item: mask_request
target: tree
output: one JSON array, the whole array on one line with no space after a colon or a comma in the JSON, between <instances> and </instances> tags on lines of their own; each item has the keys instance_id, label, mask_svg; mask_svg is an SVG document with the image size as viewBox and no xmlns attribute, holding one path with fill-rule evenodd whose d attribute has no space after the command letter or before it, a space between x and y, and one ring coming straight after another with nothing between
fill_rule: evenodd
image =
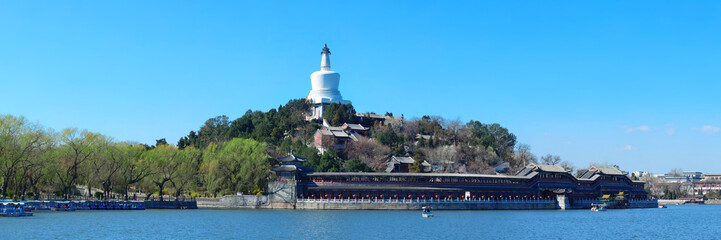
<instances>
[{"instance_id":1,"label":"tree","mask_svg":"<svg viewBox=\"0 0 721 240\"><path fill-rule=\"evenodd\" d=\"M119 183L123 185L125 199L128 200L128 193L130 186L140 182L153 173L151 167L149 159L144 157L145 153L147 150L143 145L131 143L121 143L117 145L122 153L118 156L121 160L120 171L121 178Z\"/></svg>"},{"instance_id":2,"label":"tree","mask_svg":"<svg viewBox=\"0 0 721 240\"><path fill-rule=\"evenodd\" d=\"M420 151L415 151L424 153L426 159L432 164L442 166L445 171L455 168L454 164L457 164L460 159L458 149L459 148L452 145L448 145L435 148L425 148ZM474 153L472 156L469 156L471 161L475 160L476 156Z\"/></svg>"},{"instance_id":3,"label":"tree","mask_svg":"<svg viewBox=\"0 0 721 240\"><path fill-rule=\"evenodd\" d=\"M562 159L561 160L560 156L550 155L552 154L548 154L546 155L541 157L541 161L540 162L541 164L552 165L556 165L560 163L561 163Z\"/></svg>"},{"instance_id":4,"label":"tree","mask_svg":"<svg viewBox=\"0 0 721 240\"><path fill-rule=\"evenodd\" d=\"M105 199L109 198L113 187L117 182L117 176L121 169L124 159L122 146L118 143L114 143L109 139L106 138L99 141L97 151L94 157L89 161L90 165L91 176L87 185L88 191L88 195L90 195L93 183L101 185L103 190Z\"/></svg>"},{"instance_id":5,"label":"tree","mask_svg":"<svg viewBox=\"0 0 721 240\"><path fill-rule=\"evenodd\" d=\"M250 193L257 188L264 188L266 182L269 175L269 166L267 162L266 144L250 139L235 138L221 145L211 144L206 150L204 156L204 161L203 170L206 174L206 182L208 191L215 193L228 193L243 192Z\"/></svg>"},{"instance_id":6,"label":"tree","mask_svg":"<svg viewBox=\"0 0 721 240\"><path fill-rule=\"evenodd\" d=\"M573 172L575 170L575 166L571 163L565 160L563 160L560 164L561 167L565 169L565 170L569 172Z\"/></svg>"},{"instance_id":7,"label":"tree","mask_svg":"<svg viewBox=\"0 0 721 240\"><path fill-rule=\"evenodd\" d=\"M193 147L187 147L179 151L178 158L180 161L179 173L175 179L171 179L172 186L175 191L175 197L178 197L182 194L187 190L193 187L192 183L196 183L200 181L198 178L198 174L202 163L202 151Z\"/></svg>"},{"instance_id":8,"label":"tree","mask_svg":"<svg viewBox=\"0 0 721 240\"><path fill-rule=\"evenodd\" d=\"M419 154L418 154L414 156L414 162L412 166L411 167L410 172L417 173L422 173L424 172L424 168L423 163L424 161L421 155Z\"/></svg>"},{"instance_id":9,"label":"tree","mask_svg":"<svg viewBox=\"0 0 721 240\"><path fill-rule=\"evenodd\" d=\"M671 170L668 174L670 176L679 177L683 176L683 170L680 168L675 168Z\"/></svg>"},{"instance_id":10,"label":"tree","mask_svg":"<svg viewBox=\"0 0 721 240\"><path fill-rule=\"evenodd\" d=\"M65 128L60 136L60 146L55 153L56 160L55 173L62 186L65 199L69 199L79 178L87 176L87 172L81 171L85 169L85 165L96 152L98 142L104 141L104 136L85 130L80 131L76 128Z\"/></svg>"},{"instance_id":11,"label":"tree","mask_svg":"<svg viewBox=\"0 0 721 240\"><path fill-rule=\"evenodd\" d=\"M360 160L356 158L355 158L345 162L345 169L349 172L373 172L373 169L369 166Z\"/></svg>"},{"instance_id":12,"label":"tree","mask_svg":"<svg viewBox=\"0 0 721 240\"><path fill-rule=\"evenodd\" d=\"M165 145L169 145L168 144L165 138L160 138L162 139L158 139L156 140L156 144L155 146Z\"/></svg>"},{"instance_id":13,"label":"tree","mask_svg":"<svg viewBox=\"0 0 721 240\"><path fill-rule=\"evenodd\" d=\"M230 127L230 123L227 116L223 115L208 119L200 129L198 133L201 146L196 147L204 147L211 143L220 143L224 142L227 138L227 133Z\"/></svg>"},{"instance_id":14,"label":"tree","mask_svg":"<svg viewBox=\"0 0 721 240\"><path fill-rule=\"evenodd\" d=\"M526 144L520 144L516 146L514 161L515 160L512 165L514 168L527 165L531 163L537 163L538 161L535 155L534 155L530 152L531 148L530 145Z\"/></svg>"},{"instance_id":15,"label":"tree","mask_svg":"<svg viewBox=\"0 0 721 240\"><path fill-rule=\"evenodd\" d=\"M0 197L5 197L8 193L8 189L17 178L17 174L23 166L28 167L34 167L30 163L33 159L38 158L44 153L51 144L51 140L42 128L37 124L30 123L23 117L16 118L10 115L0 115L0 176L3 179L0 191Z\"/></svg>"},{"instance_id":16,"label":"tree","mask_svg":"<svg viewBox=\"0 0 721 240\"><path fill-rule=\"evenodd\" d=\"M495 170L494 167L499 165L503 163L503 159L498 156L493 148L489 146L488 147L478 146L467 146L461 147L460 155L464 157L468 166L467 169L469 172L476 173L495 174Z\"/></svg>"},{"instance_id":17,"label":"tree","mask_svg":"<svg viewBox=\"0 0 721 240\"><path fill-rule=\"evenodd\" d=\"M473 138L473 143L487 147L492 147L498 156L504 159L511 159L514 147L516 143L516 136L503 127L496 123L492 124L484 124L478 121L471 121L465 125L470 129L471 135Z\"/></svg>"},{"instance_id":18,"label":"tree","mask_svg":"<svg viewBox=\"0 0 721 240\"><path fill-rule=\"evenodd\" d=\"M350 142L347 146L345 150L345 154L347 158L359 160L374 170L379 172L384 170L387 165L385 160L388 158L391 152L390 148L379 143L373 139L369 138L362 137L357 140L359 141Z\"/></svg>"},{"instance_id":19,"label":"tree","mask_svg":"<svg viewBox=\"0 0 721 240\"><path fill-rule=\"evenodd\" d=\"M356 112L354 108L351 104L331 103L325 109L323 113L323 118L334 126L339 126L345 123L358 123L358 117L356 116Z\"/></svg>"},{"instance_id":20,"label":"tree","mask_svg":"<svg viewBox=\"0 0 721 240\"><path fill-rule=\"evenodd\" d=\"M445 132L445 136L449 143L455 146L458 145L458 142L461 137L460 136L462 133L463 125L460 120L449 121L445 126L446 130Z\"/></svg>"},{"instance_id":21,"label":"tree","mask_svg":"<svg viewBox=\"0 0 721 240\"><path fill-rule=\"evenodd\" d=\"M376 133L373 134L373 138L377 140L378 142L391 148L393 154L399 156L405 155L405 150L403 145L404 141L403 137L396 134L392 127L385 127L383 129L378 129Z\"/></svg>"},{"instance_id":22,"label":"tree","mask_svg":"<svg viewBox=\"0 0 721 240\"><path fill-rule=\"evenodd\" d=\"M161 145L149 151L147 151L144 157L149 163L152 169L154 170L149 179L158 189L158 193L160 196L160 201L163 201L163 199L165 184L177 178L181 169L180 169L184 162L178 154L179 150L175 147L170 145Z\"/></svg>"},{"instance_id":23,"label":"tree","mask_svg":"<svg viewBox=\"0 0 721 240\"><path fill-rule=\"evenodd\" d=\"M314 158L306 160L306 165L313 168L317 172L342 172L343 168L342 162L335 152L331 151L326 151L318 158Z\"/></svg>"}]
</instances>

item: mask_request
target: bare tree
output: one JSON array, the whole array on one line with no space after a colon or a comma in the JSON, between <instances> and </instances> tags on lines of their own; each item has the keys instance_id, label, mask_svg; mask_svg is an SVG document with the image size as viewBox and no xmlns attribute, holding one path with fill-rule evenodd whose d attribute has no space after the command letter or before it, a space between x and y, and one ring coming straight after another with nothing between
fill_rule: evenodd
<instances>
[{"instance_id":1,"label":"bare tree","mask_svg":"<svg viewBox=\"0 0 721 240\"><path fill-rule=\"evenodd\" d=\"M364 137L360 137L357 141L349 143L345 151L346 156L350 159L355 158L360 160L375 170L379 172L383 171L386 167L386 161L392 150L387 146L385 146L377 142L373 139Z\"/></svg>"},{"instance_id":2,"label":"bare tree","mask_svg":"<svg viewBox=\"0 0 721 240\"><path fill-rule=\"evenodd\" d=\"M426 157L426 158L431 164L438 165L442 166L445 172L449 169L454 168L454 166L459 164L458 162L459 156L458 151L456 147L451 145L448 145L435 148L423 148L422 151Z\"/></svg>"},{"instance_id":3,"label":"bare tree","mask_svg":"<svg viewBox=\"0 0 721 240\"><path fill-rule=\"evenodd\" d=\"M568 161L565 160L560 162L560 166L564 168L565 170L569 172L573 172L575 168L575 166L571 163Z\"/></svg>"},{"instance_id":4,"label":"bare tree","mask_svg":"<svg viewBox=\"0 0 721 240\"><path fill-rule=\"evenodd\" d=\"M457 146L459 141L459 135L461 134L461 130L464 126L460 120L454 120L452 121L446 121L445 124L445 128L446 128L444 137L448 140L449 144L454 145L452 146Z\"/></svg>"},{"instance_id":5,"label":"bare tree","mask_svg":"<svg viewBox=\"0 0 721 240\"><path fill-rule=\"evenodd\" d=\"M514 158L515 162L510 165L513 167L524 166L529 164L532 163L538 163L538 161L537 157L530 152L531 148L530 145L526 144L518 144L515 151Z\"/></svg>"},{"instance_id":6,"label":"bare tree","mask_svg":"<svg viewBox=\"0 0 721 240\"><path fill-rule=\"evenodd\" d=\"M555 165L561 163L562 159L561 160L560 156L548 154L546 155L541 157L541 164L551 165Z\"/></svg>"},{"instance_id":7,"label":"bare tree","mask_svg":"<svg viewBox=\"0 0 721 240\"><path fill-rule=\"evenodd\" d=\"M683 176L683 170L680 168L675 168L671 170L668 174L670 176L679 177Z\"/></svg>"}]
</instances>

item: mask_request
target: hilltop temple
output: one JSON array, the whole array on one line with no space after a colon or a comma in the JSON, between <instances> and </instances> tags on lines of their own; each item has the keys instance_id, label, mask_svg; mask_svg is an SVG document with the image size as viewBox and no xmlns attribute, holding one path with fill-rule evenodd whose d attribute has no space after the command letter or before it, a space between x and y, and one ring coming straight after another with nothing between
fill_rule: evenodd
<instances>
[{"instance_id":1,"label":"hilltop temple","mask_svg":"<svg viewBox=\"0 0 721 240\"><path fill-rule=\"evenodd\" d=\"M340 77L340 74L334 71L331 71L330 64L330 51L326 44L321 53L321 70L312 73L310 77L311 79L312 89L306 98L314 104L312 115L309 117L312 119L322 119L322 116L325 109L329 104L334 103L350 104L351 102L343 99L339 90L338 89Z\"/></svg>"}]
</instances>

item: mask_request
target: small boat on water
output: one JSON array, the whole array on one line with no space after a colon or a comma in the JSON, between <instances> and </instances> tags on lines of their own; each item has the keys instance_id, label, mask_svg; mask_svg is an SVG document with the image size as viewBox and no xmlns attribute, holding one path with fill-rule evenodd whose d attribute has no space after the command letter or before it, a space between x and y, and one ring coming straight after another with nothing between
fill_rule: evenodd
<instances>
[{"instance_id":1,"label":"small boat on water","mask_svg":"<svg viewBox=\"0 0 721 240\"><path fill-rule=\"evenodd\" d=\"M608 206L604 203L600 203L602 204L592 204L591 212L592 211L597 212L602 211L606 211L606 207Z\"/></svg>"},{"instance_id":2,"label":"small boat on water","mask_svg":"<svg viewBox=\"0 0 721 240\"><path fill-rule=\"evenodd\" d=\"M430 206L424 206L426 207L422 207L423 211L422 216L424 218L428 218L433 217L433 215L432 210Z\"/></svg>"},{"instance_id":3,"label":"small boat on water","mask_svg":"<svg viewBox=\"0 0 721 240\"><path fill-rule=\"evenodd\" d=\"M663 204L659 204L658 207L659 208L667 208L667 206Z\"/></svg>"}]
</instances>

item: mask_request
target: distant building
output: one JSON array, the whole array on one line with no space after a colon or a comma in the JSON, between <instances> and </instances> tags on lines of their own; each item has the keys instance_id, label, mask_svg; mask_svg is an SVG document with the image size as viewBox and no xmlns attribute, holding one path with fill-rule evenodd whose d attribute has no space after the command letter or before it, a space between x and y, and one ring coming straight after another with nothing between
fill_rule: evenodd
<instances>
[{"instance_id":1,"label":"distant building","mask_svg":"<svg viewBox=\"0 0 721 240\"><path fill-rule=\"evenodd\" d=\"M702 180L700 181L707 181L705 182L712 181L721 181L721 174L716 174L706 173L708 174L704 174Z\"/></svg>"},{"instance_id":2,"label":"distant building","mask_svg":"<svg viewBox=\"0 0 721 240\"><path fill-rule=\"evenodd\" d=\"M399 157L393 156L388 162L388 166L385 171L389 173L409 173L412 166L416 161L411 157ZM431 165L426 161L422 162L424 172L431 172Z\"/></svg>"},{"instance_id":3,"label":"distant building","mask_svg":"<svg viewBox=\"0 0 721 240\"><path fill-rule=\"evenodd\" d=\"M683 172L680 176L676 176L668 174L665 174L664 177L665 181L671 183L692 183L700 181L703 177L703 173L701 172Z\"/></svg>"},{"instance_id":4,"label":"distant building","mask_svg":"<svg viewBox=\"0 0 721 240\"><path fill-rule=\"evenodd\" d=\"M359 118L363 119L367 119L371 124L371 125L375 125L377 124L383 126L386 122L387 120L392 119L393 119L393 117L380 115L373 113L358 113L355 115Z\"/></svg>"},{"instance_id":5,"label":"distant building","mask_svg":"<svg viewBox=\"0 0 721 240\"><path fill-rule=\"evenodd\" d=\"M635 176L640 179L642 177L646 176L650 176L650 173L646 171L634 171L633 170L632 175Z\"/></svg>"},{"instance_id":6,"label":"distant building","mask_svg":"<svg viewBox=\"0 0 721 240\"><path fill-rule=\"evenodd\" d=\"M704 174L702 180L694 183L693 188L694 193L701 195L705 195L709 192L717 192L721 191L721 174L708 174Z\"/></svg>"},{"instance_id":7,"label":"distant building","mask_svg":"<svg viewBox=\"0 0 721 240\"><path fill-rule=\"evenodd\" d=\"M272 171L276 172L276 180L294 180L298 172L313 172L315 169L301 165L306 161L306 159L292 154L292 152L287 155L282 157L277 158L280 164L271 168Z\"/></svg>"},{"instance_id":8,"label":"distant building","mask_svg":"<svg viewBox=\"0 0 721 240\"><path fill-rule=\"evenodd\" d=\"M314 136L314 142L316 146L319 150L324 151L330 147L340 150L346 148L347 143L354 141L358 141L361 136L366 136L368 132L369 128L363 126L359 124L352 124L344 123L343 125L338 127L328 126L324 126L317 130Z\"/></svg>"}]
</instances>

